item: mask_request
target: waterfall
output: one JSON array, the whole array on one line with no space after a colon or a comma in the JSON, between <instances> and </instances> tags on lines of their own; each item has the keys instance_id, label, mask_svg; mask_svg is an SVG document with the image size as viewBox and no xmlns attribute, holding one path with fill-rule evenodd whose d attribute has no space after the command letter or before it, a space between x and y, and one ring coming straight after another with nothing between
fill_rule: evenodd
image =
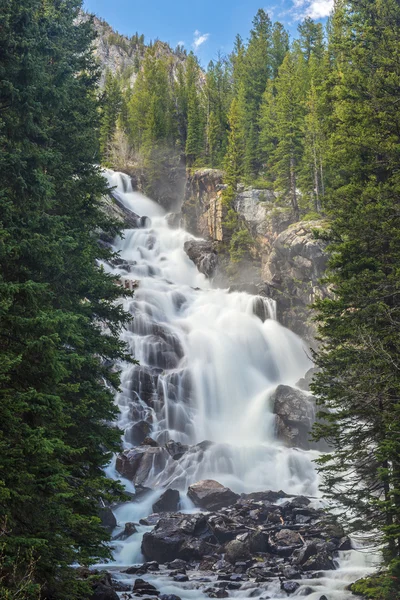
<instances>
[{"instance_id":1,"label":"waterfall","mask_svg":"<svg viewBox=\"0 0 400 600\"><path fill-rule=\"evenodd\" d=\"M191 505L184 495L189 485L203 479L214 479L238 493L280 489L291 494L318 497L318 477L313 461L319 453L287 447L277 439L271 395L281 383L294 387L312 365L305 346L300 338L277 322L275 304L271 299L215 288L197 269L183 249L185 242L195 238L184 230L169 228L164 210L156 203L132 190L130 178L123 174L105 171L106 176L115 196L142 219L143 227L124 231L124 237L114 241L121 258L105 268L121 276L122 283L135 290L134 297L124 300L124 309L134 317L122 336L139 365L123 364L121 389L116 398L120 413L118 425L123 431L123 446L127 449L140 445L145 437L150 437L159 444L139 483L155 491L142 502L120 506L115 512L119 523L138 520L149 513L162 488L173 487L183 493L183 508L190 509ZM130 542L119 545L116 557L118 564L129 564L140 559L141 536L148 528L142 527ZM168 442L185 449L180 457L173 457L163 448ZM343 556L342 561L348 571L351 564L351 552ZM111 477L119 477L112 464L108 471ZM129 492L135 488L125 480Z\"/></svg>"}]
</instances>

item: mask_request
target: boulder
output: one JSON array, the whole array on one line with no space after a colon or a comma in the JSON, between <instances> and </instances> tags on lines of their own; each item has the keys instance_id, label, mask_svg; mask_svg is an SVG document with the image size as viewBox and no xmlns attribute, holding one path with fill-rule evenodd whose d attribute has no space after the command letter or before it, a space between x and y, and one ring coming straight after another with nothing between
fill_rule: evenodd
<instances>
[{"instance_id":1,"label":"boulder","mask_svg":"<svg viewBox=\"0 0 400 600\"><path fill-rule=\"evenodd\" d=\"M239 499L239 495L233 492L219 483L213 480L203 480L188 487L188 496L195 505L206 510L211 511L219 510L224 507L231 506Z\"/></svg>"},{"instance_id":2,"label":"boulder","mask_svg":"<svg viewBox=\"0 0 400 600\"><path fill-rule=\"evenodd\" d=\"M137 529L135 524L130 522L127 522L124 527L123 531L113 538L115 540L124 540L136 533L137 533Z\"/></svg>"},{"instance_id":3,"label":"boulder","mask_svg":"<svg viewBox=\"0 0 400 600\"><path fill-rule=\"evenodd\" d=\"M275 536L275 540L278 546L290 546L303 545L303 542L299 533L295 531L288 529L281 529Z\"/></svg>"},{"instance_id":4,"label":"boulder","mask_svg":"<svg viewBox=\"0 0 400 600\"><path fill-rule=\"evenodd\" d=\"M149 434L152 428L151 424L145 421L139 421L126 430L125 437L126 441L134 445L141 445Z\"/></svg>"},{"instance_id":5,"label":"boulder","mask_svg":"<svg viewBox=\"0 0 400 600\"><path fill-rule=\"evenodd\" d=\"M156 587L142 579L136 579L134 584L133 591L136 595L141 596L157 596L161 593Z\"/></svg>"},{"instance_id":6,"label":"boulder","mask_svg":"<svg viewBox=\"0 0 400 600\"><path fill-rule=\"evenodd\" d=\"M117 525L117 521L110 507L106 505L99 507L99 515L101 523L106 530L110 533L114 530Z\"/></svg>"},{"instance_id":7,"label":"boulder","mask_svg":"<svg viewBox=\"0 0 400 600\"><path fill-rule=\"evenodd\" d=\"M119 600L119 597L116 591L111 587L102 583L98 583L98 584L94 586L93 593L90 598L90 600Z\"/></svg>"},{"instance_id":8,"label":"boulder","mask_svg":"<svg viewBox=\"0 0 400 600\"><path fill-rule=\"evenodd\" d=\"M303 449L310 449L309 435L315 419L315 409L313 399L303 391L284 385L279 385L273 394L271 400L273 407L273 411L276 415L276 427L277 437L290 447L299 447Z\"/></svg>"},{"instance_id":9,"label":"boulder","mask_svg":"<svg viewBox=\"0 0 400 600\"><path fill-rule=\"evenodd\" d=\"M82 574L85 579L94 575L98 575L102 577L94 581L92 585L93 592L89 600L119 600L119 596L113 588L113 584L110 573L104 572L100 573L96 571L84 573L81 571Z\"/></svg>"},{"instance_id":10,"label":"boulder","mask_svg":"<svg viewBox=\"0 0 400 600\"><path fill-rule=\"evenodd\" d=\"M196 240L192 240L185 242L184 249L186 253L199 270L199 272L204 274L208 278L212 278L218 264L218 256L215 243L211 242Z\"/></svg>"},{"instance_id":11,"label":"boulder","mask_svg":"<svg viewBox=\"0 0 400 600\"><path fill-rule=\"evenodd\" d=\"M153 513L171 512L175 512L179 509L180 496L179 491L171 489L167 489L153 505L152 507Z\"/></svg>"},{"instance_id":12,"label":"boulder","mask_svg":"<svg viewBox=\"0 0 400 600\"><path fill-rule=\"evenodd\" d=\"M177 442L173 440L169 440L165 445L166 449L173 459L174 460L178 460L188 451L189 447L189 446L181 444L180 442Z\"/></svg>"},{"instance_id":13,"label":"boulder","mask_svg":"<svg viewBox=\"0 0 400 600\"><path fill-rule=\"evenodd\" d=\"M169 459L169 455L165 448L149 446L143 446L126 450L117 456L116 465L116 469L120 474L133 482L135 486L140 486L144 484L152 471L161 472Z\"/></svg>"},{"instance_id":14,"label":"boulder","mask_svg":"<svg viewBox=\"0 0 400 600\"><path fill-rule=\"evenodd\" d=\"M175 559L181 559L186 561L195 560L199 560L204 556L214 551L217 541L207 523L205 516L201 514L187 515L178 513L166 516L162 516L152 531L144 534L142 545L142 552L147 560L155 560L162 564L169 563Z\"/></svg>"}]
</instances>

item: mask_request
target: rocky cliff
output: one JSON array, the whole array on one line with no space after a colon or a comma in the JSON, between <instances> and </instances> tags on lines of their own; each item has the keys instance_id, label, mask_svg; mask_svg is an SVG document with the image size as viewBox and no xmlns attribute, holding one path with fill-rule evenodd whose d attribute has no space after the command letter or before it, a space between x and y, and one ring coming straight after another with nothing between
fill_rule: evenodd
<instances>
[{"instance_id":1,"label":"rocky cliff","mask_svg":"<svg viewBox=\"0 0 400 600\"><path fill-rule=\"evenodd\" d=\"M223 174L220 170L202 169L188 176L182 211L182 225L194 235L210 240L208 252L219 253L219 270L216 275L219 285L230 285L234 288L242 288L255 293L263 293L277 301L279 321L306 339L309 344L314 346L316 329L310 304L318 297L326 297L328 290L320 281L327 264L326 245L315 233L326 225L323 221L307 221L295 222L290 208L283 206L274 192L238 186L238 192L233 202L233 207L241 221L249 231L254 244L252 259L247 258L233 270L226 255L226 244L229 235L225 223L227 209L222 202ZM199 249L197 261L206 261L207 245Z\"/></svg>"}]
</instances>

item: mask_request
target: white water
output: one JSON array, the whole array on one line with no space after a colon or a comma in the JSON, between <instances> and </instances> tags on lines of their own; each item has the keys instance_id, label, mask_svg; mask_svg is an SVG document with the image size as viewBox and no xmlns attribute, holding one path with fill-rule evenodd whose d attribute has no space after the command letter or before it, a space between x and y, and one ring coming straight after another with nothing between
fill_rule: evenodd
<instances>
[{"instance_id":1,"label":"white water","mask_svg":"<svg viewBox=\"0 0 400 600\"><path fill-rule=\"evenodd\" d=\"M170 440L190 445L190 449L179 461L168 458L152 466L143 484L157 490L142 503L129 503L116 510L118 523L134 522L151 513L151 506L167 485L185 491L190 484L205 478L215 479L239 493L271 489L318 497L318 479L313 462L316 452L285 448L276 438L270 396L279 384L295 385L312 365L303 341L276 321L274 302L264 298L213 288L183 251L184 242L194 237L181 229L170 229L159 205L132 190L130 180L126 175L106 171L106 177L121 201L138 215L150 217L152 223L143 229L127 230L123 239L117 239L115 248L126 263L115 268L125 282L131 281L136 288L134 298L125 301L125 308L135 317L124 337L140 366L123 365L121 390L116 399L121 415L118 425L125 431L124 446L129 449L133 444L131 429L134 422L145 421L151 424L150 436L162 444ZM308 585L315 591L307 598L318 600L324 593L329 600L351 597L344 588L368 570L368 556L360 552L341 553L338 571L328 572L322 580L305 582L298 594ZM141 537L148 528L142 526L137 534L116 545L116 564L129 565L140 560ZM158 580L158 586L163 585L163 593L174 593L183 598L206 598L199 590L182 587ZM254 312L259 303L264 303L264 313L270 317L263 322ZM278 587L267 591L276 598L287 597ZM242 590L230 595L245 598L247 593ZM110 465L109 476L118 477L114 467ZM135 489L127 480L123 480L129 492ZM195 446L206 440L213 442L204 446ZM183 508L192 509L189 501Z\"/></svg>"}]
</instances>

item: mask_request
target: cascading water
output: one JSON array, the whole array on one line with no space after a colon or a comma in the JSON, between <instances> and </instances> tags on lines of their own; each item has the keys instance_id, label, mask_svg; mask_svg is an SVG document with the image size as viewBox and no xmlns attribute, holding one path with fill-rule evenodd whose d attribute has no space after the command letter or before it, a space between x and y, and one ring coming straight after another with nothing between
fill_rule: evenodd
<instances>
[{"instance_id":1,"label":"cascading water","mask_svg":"<svg viewBox=\"0 0 400 600\"><path fill-rule=\"evenodd\" d=\"M135 288L134 298L125 300L125 309L135 317L123 336L139 365L123 365L121 390L116 399L120 412L119 427L124 430L124 448L139 445L147 434L160 445L142 473L141 485L156 490L141 503L126 504L115 510L118 523L136 521L150 513L152 504L163 488L173 487L184 492L189 485L203 479L214 479L238 493L280 489L295 495L318 496L318 478L313 463L316 452L287 448L275 438L275 415L269 398L279 384L294 386L312 365L304 345L298 337L276 321L274 302L265 298L213 288L204 275L200 274L183 249L184 243L194 238L183 229L170 229L161 206L133 191L128 175L106 171L106 176L118 199L142 218L142 228L125 231L125 237L116 241L115 250L120 252L120 259L113 270L121 276L123 284ZM328 575L328 583L321 582L321 590L309 598L318 598L329 590L330 598L344 598L344 584L354 580L354 551L341 555L342 570ZM128 565L139 560L142 534L146 530L143 526L133 538L116 546L116 563ZM172 441L184 445L186 450L178 460L160 446ZM206 597L202 593L179 589L178 595L194 598ZM281 598L287 595L271 588L274 597ZM119 477L113 466L109 468L110 476ZM128 491L134 491L133 487L125 480ZM183 508L194 508L185 500ZM234 595L246 598L246 591ZM356 573L366 568L364 563Z\"/></svg>"}]
</instances>

